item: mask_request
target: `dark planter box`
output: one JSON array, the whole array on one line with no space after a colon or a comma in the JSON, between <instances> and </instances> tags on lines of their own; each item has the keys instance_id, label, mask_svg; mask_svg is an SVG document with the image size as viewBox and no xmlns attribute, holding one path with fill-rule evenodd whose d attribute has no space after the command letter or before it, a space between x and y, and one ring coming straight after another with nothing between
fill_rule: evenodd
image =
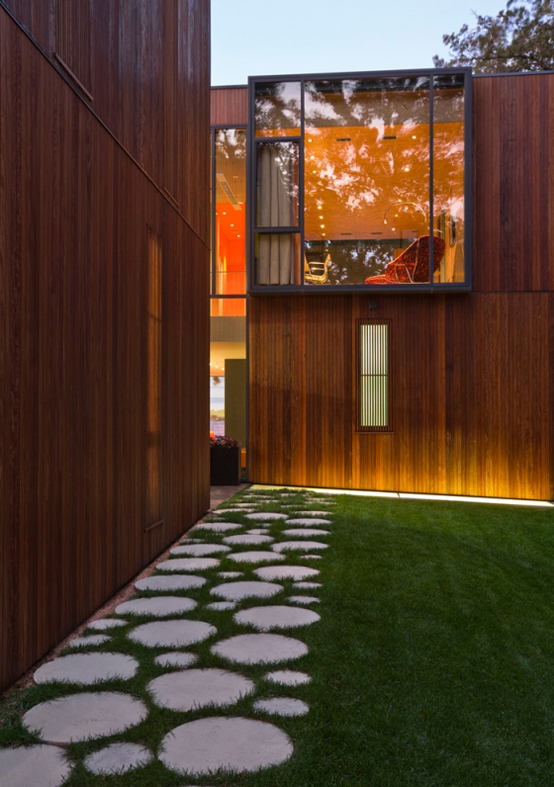
<instances>
[{"instance_id":1,"label":"dark planter box","mask_svg":"<svg viewBox=\"0 0 554 787\"><path fill-rule=\"evenodd\" d=\"M211 485L238 485L240 482L240 447L234 447L212 446L210 449L210 481Z\"/></svg>"}]
</instances>

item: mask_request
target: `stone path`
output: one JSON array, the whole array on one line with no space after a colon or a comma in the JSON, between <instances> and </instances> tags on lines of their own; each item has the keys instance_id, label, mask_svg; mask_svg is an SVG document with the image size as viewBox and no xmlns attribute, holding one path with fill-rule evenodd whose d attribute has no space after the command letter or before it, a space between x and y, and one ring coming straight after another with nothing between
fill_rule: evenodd
<instances>
[{"instance_id":1,"label":"stone path","mask_svg":"<svg viewBox=\"0 0 554 787\"><path fill-rule=\"evenodd\" d=\"M34 706L22 717L23 726L38 737L34 746L0 749L0 786L5 787L61 787L72 773L75 762L65 757L65 745L87 740L97 744L81 761L82 767L101 778L137 771L155 762L190 782L222 770L232 773L249 772L277 766L294 755L294 742L279 726L279 718L309 714L309 705L296 695L312 679L300 666L309 649L302 636L322 619L317 592L322 586L322 572L300 561L320 558L327 549L332 525L332 500L317 500L309 493L264 494L262 489L246 493L197 525L167 559L157 564L157 573L134 584L139 596L118 605L113 616L92 622L83 636L70 642L71 652L41 666L34 674L36 684L52 684L59 696ZM173 714L157 751L150 750L140 731L148 724L149 712L143 698L119 688L140 674L142 661L153 663L160 674L146 682L146 691L155 707L181 713L182 723ZM132 656L117 651L116 641L138 644ZM133 743L112 739L130 728L137 728ZM252 678L251 665L268 665L261 677ZM226 620L225 637L218 634L219 621ZM118 691L104 684L117 680ZM281 510L259 511L265 506ZM201 603L194 596L203 593Z\"/></svg>"}]
</instances>

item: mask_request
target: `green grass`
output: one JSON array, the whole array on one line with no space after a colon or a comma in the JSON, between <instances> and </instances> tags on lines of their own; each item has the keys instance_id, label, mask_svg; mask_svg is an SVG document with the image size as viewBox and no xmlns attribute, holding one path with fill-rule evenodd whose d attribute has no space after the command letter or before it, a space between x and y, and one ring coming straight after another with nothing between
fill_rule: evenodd
<instances>
[{"instance_id":1,"label":"green grass","mask_svg":"<svg viewBox=\"0 0 554 787\"><path fill-rule=\"evenodd\" d=\"M157 762L123 776L103 778L91 775L82 767L82 757L114 740L136 741L155 749L168 730L189 720L215 714L212 708L184 714L155 707L145 687L149 681L166 670L155 666L153 657L167 649L144 648L124 637L128 627L112 631L111 641L99 649L130 653L140 661L140 670L131 681L102 682L102 689L117 689L142 698L151 713L142 724L117 737L69 745L68 754L77 764L67 786L111 784L118 787L177 787L186 784L248 787L551 787L554 768L554 513L550 510L486 505L337 497L329 546L322 559L308 563L321 571L320 622L291 632L309 645L309 654L287 666L309 672L313 682L296 688L276 687L262 679L266 666L234 668L257 683L254 697L293 696L308 702L311 711L305 718L279 719L251 711L252 696L216 715L232 713L271 720L291 736L296 752L286 764L257 773L192 779L172 774ZM0 707L0 746L23 744L36 740L20 724L21 713L43 700L87 689L40 685L10 694ZM241 570L249 577L253 569L224 559L216 571L200 573L211 581L204 587L176 593L196 599L200 606L184 617L204 619L218 627L218 639L251 629L234 624L231 613L205 611L217 570ZM230 666L210 652L211 640L189 649L199 654L198 666ZM239 608L283 602L281 596L265 601L244 601ZM260 510L279 510L279 493L275 494ZM229 513L229 521L247 522L242 513ZM287 527L280 521L271 526L272 535ZM303 563L302 557L289 553L287 562ZM283 582L286 596L293 592L291 582ZM128 618L130 626L150 618ZM282 502L301 502L301 495ZM214 542L226 535L213 534Z\"/></svg>"}]
</instances>

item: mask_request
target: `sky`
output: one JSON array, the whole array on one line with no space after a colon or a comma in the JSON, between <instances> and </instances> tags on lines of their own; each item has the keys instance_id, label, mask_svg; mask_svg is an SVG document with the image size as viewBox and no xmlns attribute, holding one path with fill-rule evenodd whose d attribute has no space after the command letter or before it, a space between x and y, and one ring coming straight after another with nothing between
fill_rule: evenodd
<instances>
[{"instance_id":1,"label":"sky","mask_svg":"<svg viewBox=\"0 0 554 787\"><path fill-rule=\"evenodd\" d=\"M473 12L495 16L507 4L504 0L362 0L212 0L212 86L246 84L248 76L410 69L433 67L432 55L449 56L442 42L442 34L458 32L464 23L473 26Z\"/></svg>"}]
</instances>

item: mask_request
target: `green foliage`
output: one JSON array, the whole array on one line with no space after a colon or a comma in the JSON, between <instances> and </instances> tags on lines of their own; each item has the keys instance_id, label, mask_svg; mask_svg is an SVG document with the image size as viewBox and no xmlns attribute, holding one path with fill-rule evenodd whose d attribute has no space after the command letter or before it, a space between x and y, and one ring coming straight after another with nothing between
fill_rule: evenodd
<instances>
[{"instance_id":1,"label":"green foliage","mask_svg":"<svg viewBox=\"0 0 554 787\"><path fill-rule=\"evenodd\" d=\"M508 0L506 8L500 11L497 16L484 16L474 13L477 25L471 29L465 23L458 33L443 36L443 43L449 47L453 56L451 60L446 60L435 55L433 59L435 67L472 66L476 74L554 70L554 11L551 0L524 0L520 2Z\"/></svg>"}]
</instances>

